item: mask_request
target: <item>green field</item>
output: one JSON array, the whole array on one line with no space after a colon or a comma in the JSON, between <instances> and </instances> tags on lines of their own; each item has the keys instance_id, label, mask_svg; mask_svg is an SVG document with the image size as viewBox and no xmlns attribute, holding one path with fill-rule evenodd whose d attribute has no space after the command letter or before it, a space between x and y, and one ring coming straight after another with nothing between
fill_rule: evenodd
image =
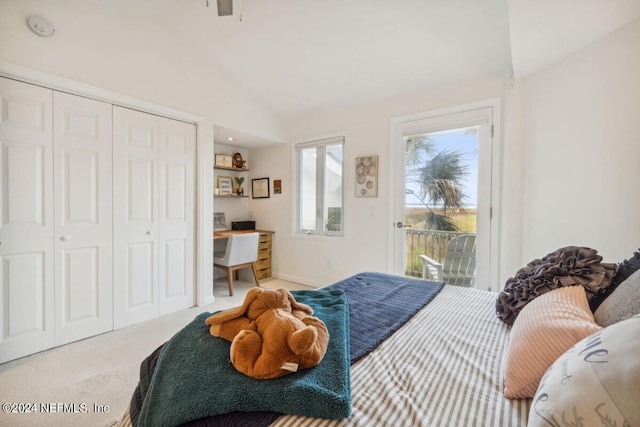
<instances>
[{"instance_id":1,"label":"green field","mask_svg":"<svg viewBox=\"0 0 640 427\"><path fill-rule=\"evenodd\" d=\"M475 208L460 209L459 212L454 215L450 215L455 219L459 227L460 231L467 232L476 232L477 209ZM427 211L427 208L415 207L406 207L406 216L405 220L408 225L415 229L425 229L423 219ZM437 213L441 213L442 209L434 209Z\"/></svg>"}]
</instances>

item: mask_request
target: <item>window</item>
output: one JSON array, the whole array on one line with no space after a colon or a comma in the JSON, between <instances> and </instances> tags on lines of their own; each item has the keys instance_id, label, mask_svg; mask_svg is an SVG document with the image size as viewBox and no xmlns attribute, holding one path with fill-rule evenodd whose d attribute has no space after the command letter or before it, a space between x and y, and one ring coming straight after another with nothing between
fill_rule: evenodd
<instances>
[{"instance_id":1,"label":"window","mask_svg":"<svg viewBox=\"0 0 640 427\"><path fill-rule=\"evenodd\" d=\"M296 148L298 185L297 202L297 232L301 233L332 236L343 236L343 189L344 185L343 176L343 154L344 136L338 137L296 144Z\"/></svg>"}]
</instances>

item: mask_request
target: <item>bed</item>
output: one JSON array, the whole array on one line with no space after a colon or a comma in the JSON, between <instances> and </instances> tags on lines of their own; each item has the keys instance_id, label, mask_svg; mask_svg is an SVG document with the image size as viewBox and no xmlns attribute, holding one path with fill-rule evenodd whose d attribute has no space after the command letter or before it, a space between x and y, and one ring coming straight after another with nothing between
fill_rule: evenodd
<instances>
[{"instance_id":1,"label":"bed","mask_svg":"<svg viewBox=\"0 0 640 427\"><path fill-rule=\"evenodd\" d=\"M401 299L404 293L408 301L413 301L427 290L432 294L420 307L409 309L409 313L393 313L392 318L402 320L375 348L366 350L364 355L350 365L351 414L345 419L331 419L272 413L259 413L258 418L242 419L257 415L238 412L216 418L191 420L184 425L254 425L289 426L352 426L393 425L400 420L406 425L526 426L531 399L506 399L503 394L503 365L509 337L509 326L497 318L494 309L497 293L378 273L361 273L327 287L344 289L348 297L352 348L364 334L353 331L357 324L370 321L358 318L358 313L365 312L358 304L377 304L375 300L361 301L364 293L354 291L360 288L380 296L380 303L390 298ZM130 405L120 425L139 425L137 416L145 398L138 393L132 399L132 404L139 407L133 411ZM150 363L143 363L141 383L153 381L147 377ZM412 304L394 303L402 307Z\"/></svg>"},{"instance_id":2,"label":"bed","mask_svg":"<svg viewBox=\"0 0 640 427\"><path fill-rule=\"evenodd\" d=\"M329 344L345 353L344 366L325 365L330 349L320 365L267 383L284 393L276 405L259 400L260 389L237 395L231 381L212 376L190 378L166 356L182 331L141 362L140 381L120 425L245 426L369 426L373 425L468 426L497 426L640 425L640 357L640 250L619 264L605 263L594 249L573 246L562 248L521 268L499 293L378 273L361 273L315 291L296 291L295 297L313 306L332 334ZM340 399L318 404L328 410L320 416L307 416L307 399L289 393L288 380L294 383L307 375L312 376L329 366L330 376L340 379L336 391ZM178 347L178 359L186 353L194 365L225 365L225 360L211 362L209 349L198 357L199 345L190 338L185 349ZM326 307L316 301L326 301L327 294L338 301L343 322L323 318ZM182 330L195 329L195 339L211 345L211 338L201 322L209 313L205 313ZM215 401L227 395L234 395L239 403L233 410L211 411ZM175 393L181 383L201 387L196 394ZM173 370L177 372L169 383L159 381ZM198 400L197 414L184 401L190 404ZM156 416L151 423L144 413ZM202 393L216 393L203 399Z\"/></svg>"}]
</instances>

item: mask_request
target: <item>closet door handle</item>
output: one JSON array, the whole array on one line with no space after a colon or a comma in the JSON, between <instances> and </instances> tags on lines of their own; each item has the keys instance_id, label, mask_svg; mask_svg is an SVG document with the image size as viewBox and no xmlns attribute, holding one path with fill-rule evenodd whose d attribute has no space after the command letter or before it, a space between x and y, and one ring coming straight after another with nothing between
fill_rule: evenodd
<instances>
[{"instance_id":1,"label":"closet door handle","mask_svg":"<svg viewBox=\"0 0 640 427\"><path fill-rule=\"evenodd\" d=\"M153 235L154 233L154 231L153 230L149 230L145 233L148 235Z\"/></svg>"},{"instance_id":2,"label":"closet door handle","mask_svg":"<svg viewBox=\"0 0 640 427\"><path fill-rule=\"evenodd\" d=\"M71 240L71 236L67 235L60 237L61 242L62 241L69 241Z\"/></svg>"}]
</instances>

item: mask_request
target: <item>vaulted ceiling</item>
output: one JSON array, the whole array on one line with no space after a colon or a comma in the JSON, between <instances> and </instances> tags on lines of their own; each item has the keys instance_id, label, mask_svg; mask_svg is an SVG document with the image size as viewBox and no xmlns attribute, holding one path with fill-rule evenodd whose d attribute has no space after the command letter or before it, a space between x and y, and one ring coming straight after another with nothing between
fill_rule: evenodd
<instances>
[{"instance_id":1,"label":"vaulted ceiling","mask_svg":"<svg viewBox=\"0 0 640 427\"><path fill-rule=\"evenodd\" d=\"M263 106L275 115L286 119L296 115L352 106L479 76L526 77L640 17L640 0L243 0L234 0L234 15L226 17L218 17L215 0L58 0L54 2L30 0L30 8L46 17L48 12L55 11L55 23L63 32L75 31L78 37L93 37L105 47L109 40L99 32L126 31L132 45L139 39L148 45L156 34L163 33L164 41L168 35L175 46L186 45L212 67L239 83ZM0 7L3 3L19 0L0 0Z\"/></svg>"},{"instance_id":2,"label":"vaulted ceiling","mask_svg":"<svg viewBox=\"0 0 640 427\"><path fill-rule=\"evenodd\" d=\"M234 0L234 16L218 17L214 0L187 0L156 0L150 9L148 1L142 1L136 12L143 14L152 13L200 49L218 67L243 82L256 97L278 115L282 116L345 107L482 75L526 77L640 17L640 0L409 0ZM130 8L130 0L112 0L123 8Z\"/></svg>"}]
</instances>

